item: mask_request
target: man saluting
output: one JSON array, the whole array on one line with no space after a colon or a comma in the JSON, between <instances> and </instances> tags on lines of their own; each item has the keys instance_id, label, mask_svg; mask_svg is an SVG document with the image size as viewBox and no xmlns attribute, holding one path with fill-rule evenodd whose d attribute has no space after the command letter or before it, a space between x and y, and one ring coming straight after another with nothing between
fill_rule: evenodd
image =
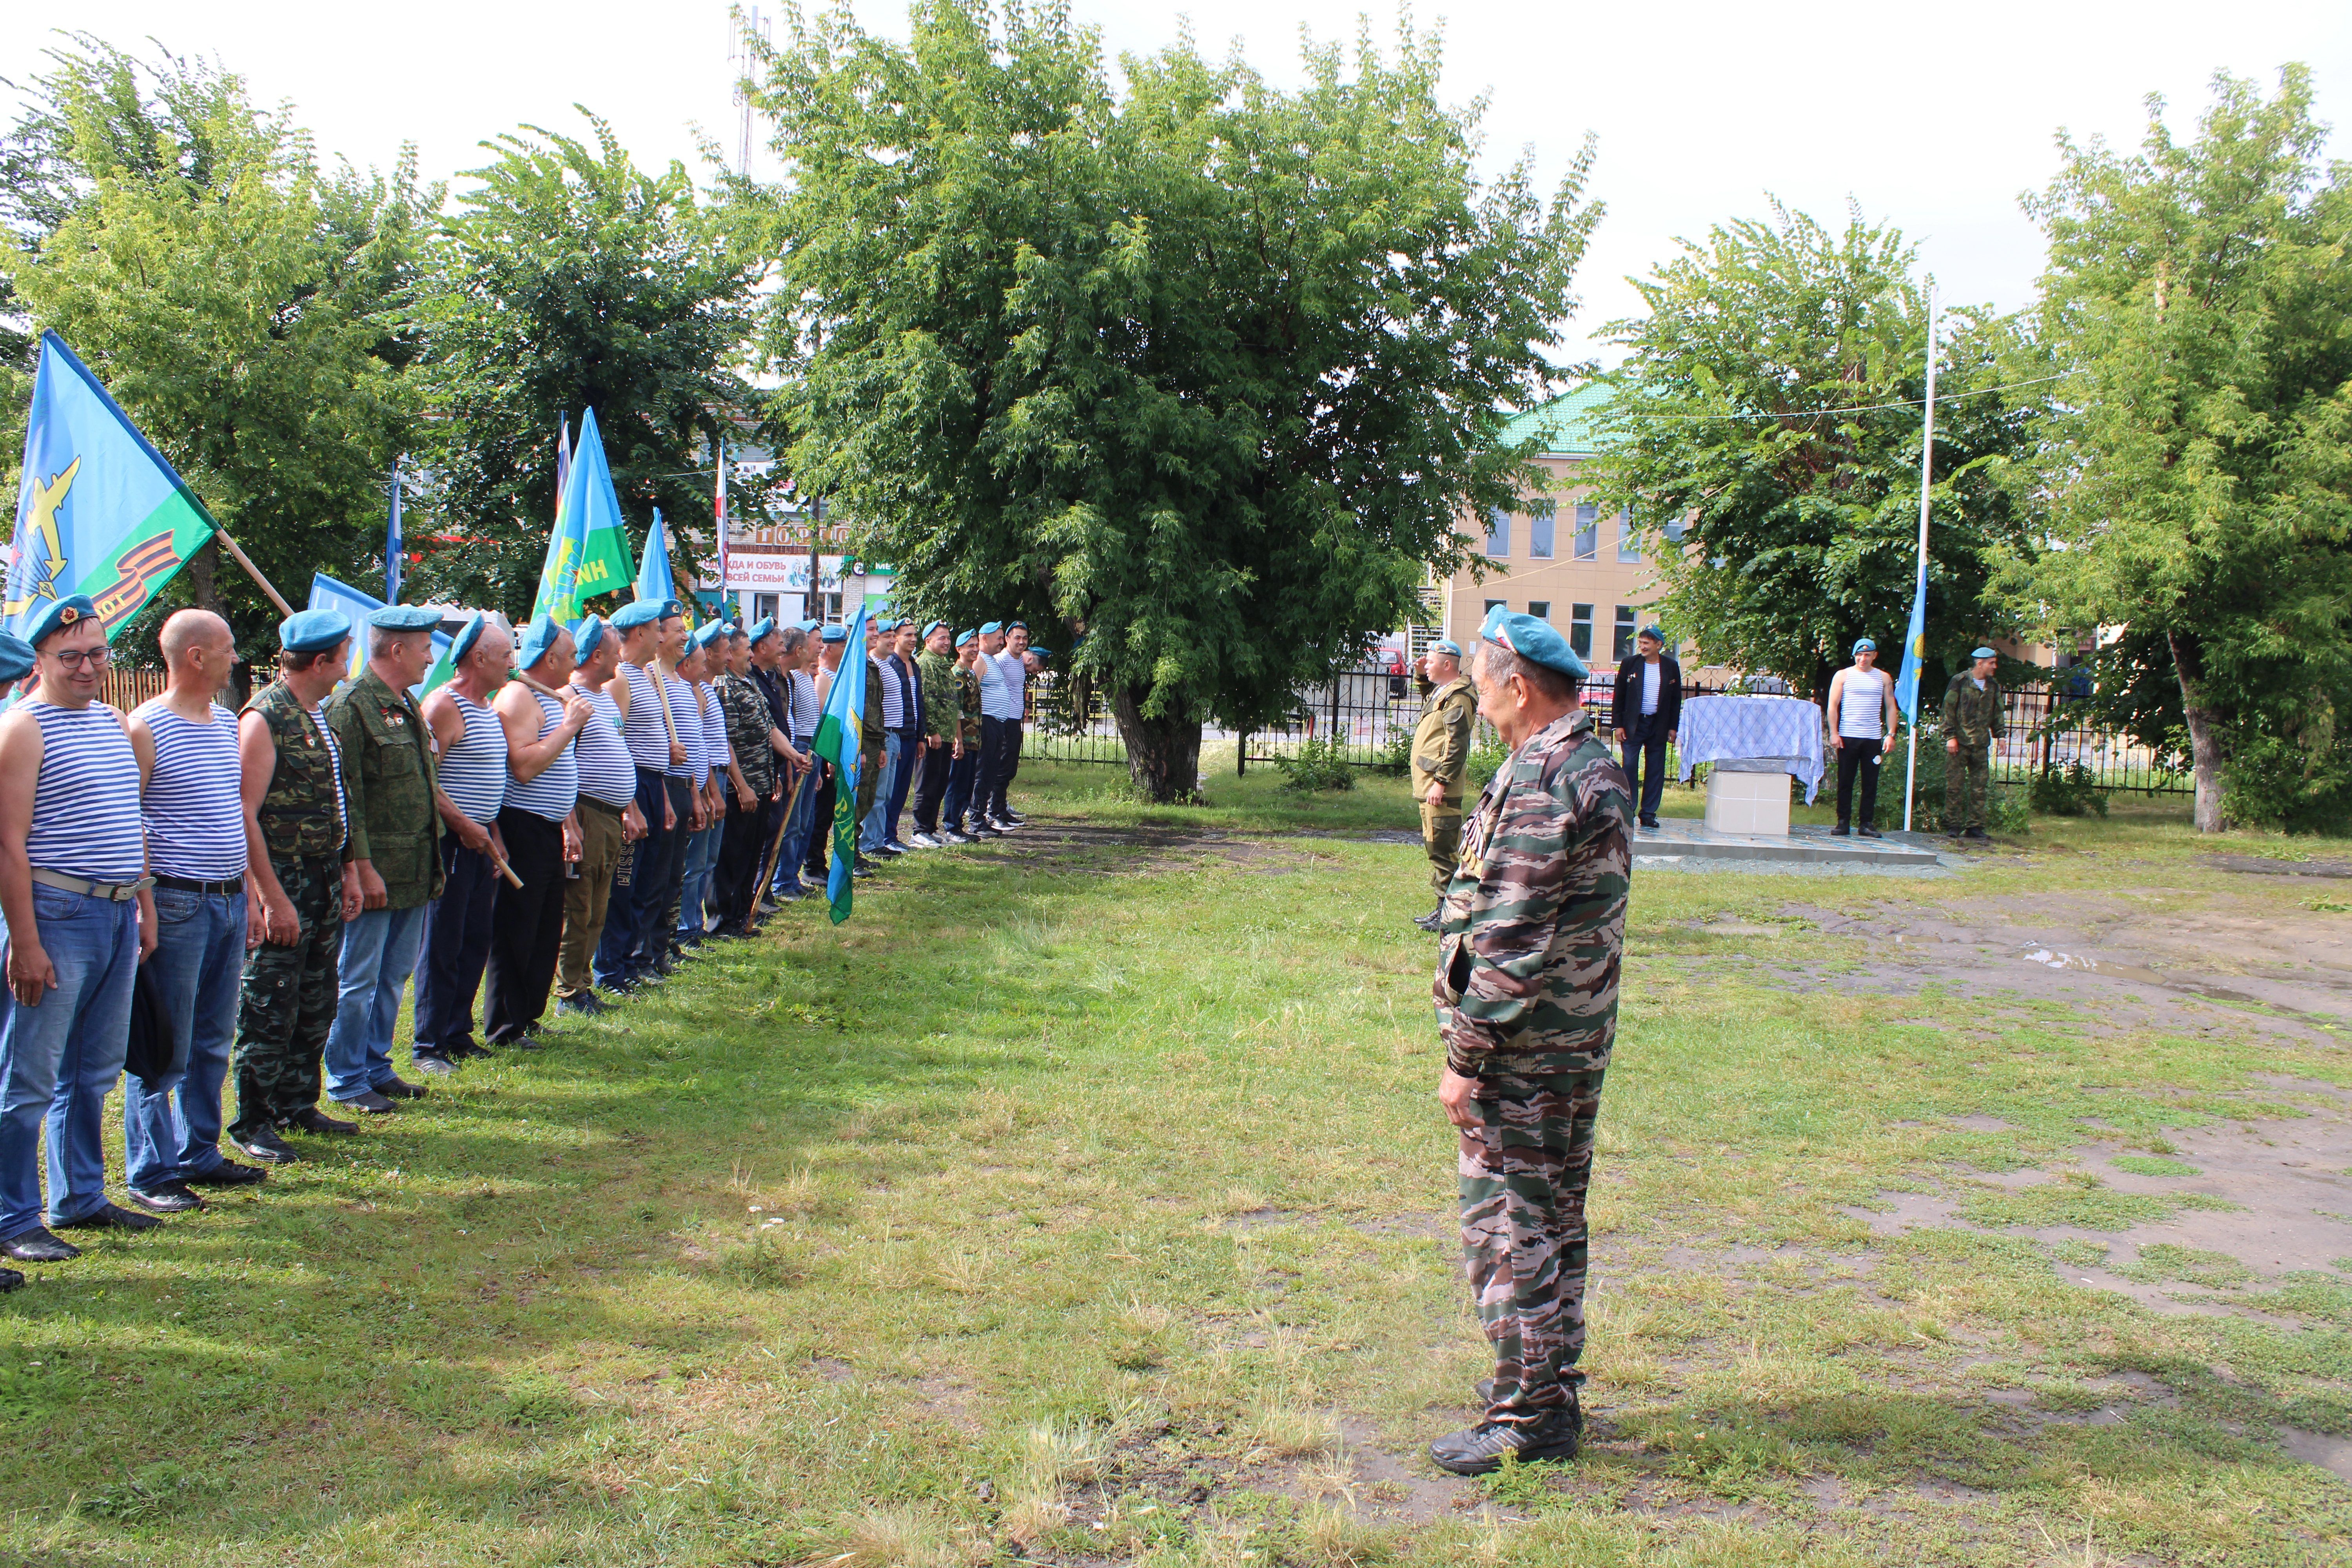
<instances>
[{"instance_id":1,"label":"man saluting","mask_svg":"<svg viewBox=\"0 0 2352 1568\"><path fill-rule=\"evenodd\" d=\"M1459 1185L1465 1273L1497 1363L1481 1421L1431 1445L1433 1460L1454 1474L1487 1474L1509 1454L1528 1462L1574 1455L1580 1440L1580 1373L1588 1229L1584 1214L1600 1091L1614 1035L1633 824L1629 784L1579 700L1586 666L1548 623L1497 608L1482 627L1475 678L1480 709L1510 752L1465 822L1459 865L1446 889L1434 990L1440 1036L1447 1050L1439 1099L1459 1134Z\"/></svg>"}]
</instances>

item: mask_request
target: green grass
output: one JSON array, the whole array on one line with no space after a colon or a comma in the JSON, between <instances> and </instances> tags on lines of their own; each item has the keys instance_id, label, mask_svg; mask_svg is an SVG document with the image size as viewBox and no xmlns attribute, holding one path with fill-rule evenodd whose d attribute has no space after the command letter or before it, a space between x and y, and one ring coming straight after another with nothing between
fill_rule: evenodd
<instances>
[{"instance_id":1,"label":"green grass","mask_svg":"<svg viewBox=\"0 0 2352 1568\"><path fill-rule=\"evenodd\" d=\"M2262 1072L2347 1082L2352 1070L2316 1047L2084 1033L2063 1009L2019 1006L1989 1039L1949 999L1790 989L1787 971L1845 963L1852 948L1784 912L1791 900L1851 912L1968 896L2162 888L2182 911L2223 896L2293 909L2290 890L2202 869L2210 846L2147 808L2063 823L1956 883L1637 876L1619 1053L1604 1099L1596 1188L1591 1451L1480 1486L1441 1481L1418 1446L1465 1419L1482 1351L1449 1237L1454 1155L1433 1101L1423 863L1412 847L1297 836L1410 826L1402 781L1301 801L1266 772L1211 780L1207 808L1149 809L1119 797L1115 769L1028 766L1024 807L1145 837L1022 863L1023 840L916 859L860 888L858 918L838 930L803 906L619 1015L435 1085L435 1097L196 1218L93 1251L0 1304L0 1562L75 1564L615 1564L1093 1563L1762 1564L2347 1562L2352 1497L2276 1445L2280 1426L2352 1435L2352 1292L2333 1275L2299 1276L2258 1297L2273 1322L2150 1314L2122 1297L2063 1284L2053 1265L2104 1256L1950 1226L1881 1239L1850 1213L1975 1172L2068 1163L2093 1117L2131 1146L2228 1113ZM2178 1206L2068 1179L1979 1199L1980 1217L2094 1226ZM2245 1282L2212 1255L2145 1251L2147 1275L2234 1291ZM1433 1494L1423 1522L1376 1517Z\"/></svg>"}]
</instances>

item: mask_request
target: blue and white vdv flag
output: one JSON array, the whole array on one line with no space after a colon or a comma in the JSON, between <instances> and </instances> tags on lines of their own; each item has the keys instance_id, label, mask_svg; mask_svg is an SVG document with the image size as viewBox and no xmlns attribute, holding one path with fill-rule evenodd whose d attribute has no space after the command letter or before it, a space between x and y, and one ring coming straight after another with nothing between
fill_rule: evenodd
<instances>
[{"instance_id":1,"label":"blue and white vdv flag","mask_svg":"<svg viewBox=\"0 0 2352 1568\"><path fill-rule=\"evenodd\" d=\"M1917 721L1918 688L1925 654L1925 621L1927 580L1924 564L1917 580L1904 648L1904 656L1896 685L1896 700L1906 722L1916 725Z\"/></svg>"}]
</instances>

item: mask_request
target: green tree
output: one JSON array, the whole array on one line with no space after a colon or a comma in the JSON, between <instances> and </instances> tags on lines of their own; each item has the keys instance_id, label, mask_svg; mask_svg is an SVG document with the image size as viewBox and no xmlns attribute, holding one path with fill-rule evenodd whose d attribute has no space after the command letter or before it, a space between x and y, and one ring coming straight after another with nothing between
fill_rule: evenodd
<instances>
[{"instance_id":1,"label":"green tree","mask_svg":"<svg viewBox=\"0 0 2352 1568\"><path fill-rule=\"evenodd\" d=\"M1527 452L1495 446L1506 408L1539 401L1553 377L1541 351L1572 307L1570 276L1599 209L1579 204L1590 144L1548 205L1522 166L1484 186L1471 169L1477 113L1439 104L1437 41L1405 35L1392 61L1361 38L1351 68L1336 47L1308 47L1302 90L1276 90L1238 60L1211 67L1187 37L1157 56L1124 59L1127 96L1114 97L1095 33L1074 27L1062 5L1004 7L999 26L980 0L940 0L915 6L908 46L866 36L845 10L811 22L794 9L759 96L791 176L778 200L781 282L770 348L784 370L799 482L832 495L860 529L861 552L897 564L909 606L964 622L1018 613L1076 641L1075 668L1110 698L1140 790L1163 801L1194 786L1202 719L1251 726L1287 708L1293 690L1411 615L1430 568L1447 574L1465 556L1459 520L1512 501L1535 475Z\"/></svg>"},{"instance_id":2,"label":"green tree","mask_svg":"<svg viewBox=\"0 0 2352 1568\"><path fill-rule=\"evenodd\" d=\"M1916 277L1916 249L1897 231L1850 215L1842 233L1773 204L1773 222L1732 221L1635 283L1649 314L1610 325L1610 337L1630 350L1602 424L1608 445L1586 471L1604 499L1646 526L1675 621L1695 637L1709 660L1776 674L1817 698L1860 636L1896 650L1906 630L1916 573L1920 443L1929 325L1926 286ZM1937 689L1952 658L2013 623L1985 599L1994 560L2031 542L2034 513L2022 459L2035 450L2034 402L1990 392L2021 348L1989 310L1960 308L1947 314L1938 353L1925 691Z\"/></svg>"},{"instance_id":3,"label":"green tree","mask_svg":"<svg viewBox=\"0 0 2352 1568\"><path fill-rule=\"evenodd\" d=\"M2148 667L2168 665L2195 772L2198 828L2219 831L2229 816L2340 826L2352 796L2352 168L2322 163L2307 70L2290 65L2267 101L2252 83L2220 75L2195 142L2175 142L2152 97L2148 130L2136 156L2061 138L2061 173L2028 206L2050 237L2041 332L2069 374L2053 434L2054 549L2016 563L2005 581L2051 624L2128 626L2127 663L2109 679L2145 691Z\"/></svg>"},{"instance_id":4,"label":"green tree","mask_svg":"<svg viewBox=\"0 0 2352 1568\"><path fill-rule=\"evenodd\" d=\"M314 566L347 574L380 558L388 468L408 437L415 409L401 373L417 350L406 304L419 216L438 196L416 190L411 161L388 178L322 169L310 141L280 114L256 110L237 76L167 58L151 66L88 38L57 52L0 158L8 180L5 216L15 234L10 281L34 329L53 328L70 343L280 590L300 604ZM279 613L236 571L220 572L215 544L199 552L144 620L192 601L223 610L249 639L274 626ZM5 449L12 461L20 451L24 402L11 400Z\"/></svg>"},{"instance_id":5,"label":"green tree","mask_svg":"<svg viewBox=\"0 0 2352 1568\"><path fill-rule=\"evenodd\" d=\"M757 413L758 398L739 370L751 328L753 289L761 271L758 227L731 198L705 199L682 163L654 175L636 169L604 121L588 114L594 144L532 127L484 144L496 154L433 243L424 309L431 346L424 370L435 407L426 501L436 521L416 574L420 590L520 616L530 609L555 510L557 419L593 408L621 501L633 515L637 550L656 505L669 525L674 563L690 578L713 516L712 443ZM730 484L730 508L739 518L758 514L762 486L746 479Z\"/></svg>"}]
</instances>

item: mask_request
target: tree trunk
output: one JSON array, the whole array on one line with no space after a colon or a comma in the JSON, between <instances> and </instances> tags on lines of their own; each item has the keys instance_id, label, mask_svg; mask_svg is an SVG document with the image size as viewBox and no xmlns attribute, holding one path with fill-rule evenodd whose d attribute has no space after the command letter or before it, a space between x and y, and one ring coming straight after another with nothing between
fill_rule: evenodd
<instances>
[{"instance_id":1,"label":"tree trunk","mask_svg":"<svg viewBox=\"0 0 2352 1568\"><path fill-rule=\"evenodd\" d=\"M220 552L217 538L208 536L205 542L187 562L186 566L194 606L215 614L222 614L216 583L216 573Z\"/></svg>"},{"instance_id":2,"label":"tree trunk","mask_svg":"<svg viewBox=\"0 0 2352 1568\"><path fill-rule=\"evenodd\" d=\"M2195 791L2194 825L2201 834L2224 831L2229 825L2222 813L2221 772L2221 753L2218 721L2203 690L2200 653L2192 640L2177 632L2168 636L2182 695L2185 721L2189 736Z\"/></svg>"},{"instance_id":3,"label":"tree trunk","mask_svg":"<svg viewBox=\"0 0 2352 1568\"><path fill-rule=\"evenodd\" d=\"M1121 686L1112 692L1111 706L1128 753L1130 774L1139 791L1150 804L1164 805L1184 801L1197 789L1202 726L1198 719L1145 719L1141 707L1143 692Z\"/></svg>"}]
</instances>

